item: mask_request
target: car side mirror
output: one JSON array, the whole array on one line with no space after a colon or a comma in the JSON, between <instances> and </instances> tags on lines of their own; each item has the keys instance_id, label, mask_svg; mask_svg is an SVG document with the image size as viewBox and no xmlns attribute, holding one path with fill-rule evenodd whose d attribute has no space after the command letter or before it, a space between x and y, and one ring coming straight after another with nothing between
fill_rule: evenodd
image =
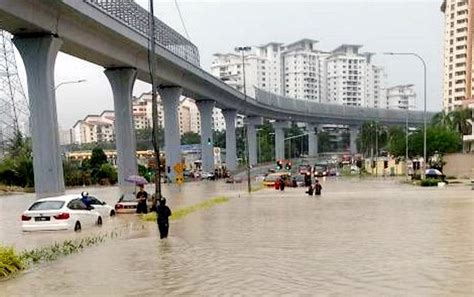
<instances>
[{"instance_id":1,"label":"car side mirror","mask_svg":"<svg viewBox=\"0 0 474 297\"><path fill-rule=\"evenodd\" d=\"M87 210L92 210L95 208L91 205L89 205L88 207L87 205Z\"/></svg>"},{"instance_id":2,"label":"car side mirror","mask_svg":"<svg viewBox=\"0 0 474 297\"><path fill-rule=\"evenodd\" d=\"M103 203L102 201L102 205L106 205L106 204L105 200Z\"/></svg>"}]
</instances>

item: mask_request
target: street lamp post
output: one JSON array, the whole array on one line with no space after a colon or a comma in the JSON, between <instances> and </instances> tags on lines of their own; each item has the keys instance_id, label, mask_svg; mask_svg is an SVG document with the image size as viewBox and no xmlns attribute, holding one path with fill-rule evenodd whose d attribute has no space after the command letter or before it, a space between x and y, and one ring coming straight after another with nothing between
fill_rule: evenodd
<instances>
[{"instance_id":1,"label":"street lamp post","mask_svg":"<svg viewBox=\"0 0 474 297\"><path fill-rule=\"evenodd\" d=\"M245 62L245 52L250 51L252 47L246 46L242 46L244 47L236 47L235 50L241 53L242 59L243 82L243 84L244 101L247 101L246 86ZM249 124L247 119L246 132L246 148L247 170L247 181L248 193L251 193L251 187L250 170L249 149Z\"/></svg>"},{"instance_id":2,"label":"street lamp post","mask_svg":"<svg viewBox=\"0 0 474 297\"><path fill-rule=\"evenodd\" d=\"M86 82L86 80L84 79L79 79L81 80L70 81L66 81L62 82L55 86L54 90L56 91L60 86L68 84L76 84Z\"/></svg>"},{"instance_id":3,"label":"street lamp post","mask_svg":"<svg viewBox=\"0 0 474 297\"><path fill-rule=\"evenodd\" d=\"M408 108L407 106L406 114L405 133L406 131L405 140L405 146L406 144L405 151L405 172L406 170L405 174L407 181L409 177L408 170L408 128Z\"/></svg>"},{"instance_id":4,"label":"street lamp post","mask_svg":"<svg viewBox=\"0 0 474 297\"><path fill-rule=\"evenodd\" d=\"M415 53L408 52L408 53L403 52L399 53L391 52L386 52L388 53L384 53L384 55L390 55L409 56L413 56L417 58L421 61L423 66L424 80L424 100L423 121L423 153L424 163L423 161L422 174L420 174L424 177L426 171L427 155L427 125L426 116L427 98L427 94L426 90L427 86L426 77L427 76L426 63L424 59L419 55Z\"/></svg>"}]
</instances>

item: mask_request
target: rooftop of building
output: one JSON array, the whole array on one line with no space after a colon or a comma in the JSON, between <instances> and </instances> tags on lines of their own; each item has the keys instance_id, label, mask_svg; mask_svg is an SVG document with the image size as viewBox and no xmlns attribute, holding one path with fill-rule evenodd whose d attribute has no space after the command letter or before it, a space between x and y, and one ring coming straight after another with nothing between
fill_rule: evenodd
<instances>
[{"instance_id":1,"label":"rooftop of building","mask_svg":"<svg viewBox=\"0 0 474 297\"><path fill-rule=\"evenodd\" d=\"M352 48L356 50L357 53L362 46L363 48L363 45L351 44L342 44L332 51L334 53L344 52L345 53L350 48Z\"/></svg>"},{"instance_id":2,"label":"rooftop of building","mask_svg":"<svg viewBox=\"0 0 474 297\"><path fill-rule=\"evenodd\" d=\"M386 89L387 91L390 90L395 89L406 88L410 88L414 87L414 84L399 84L401 85L396 85L391 87L387 87Z\"/></svg>"},{"instance_id":3,"label":"rooftop of building","mask_svg":"<svg viewBox=\"0 0 474 297\"><path fill-rule=\"evenodd\" d=\"M443 0L443 1L440 8L441 12L445 13L446 8L447 4L447 0Z\"/></svg>"}]
</instances>

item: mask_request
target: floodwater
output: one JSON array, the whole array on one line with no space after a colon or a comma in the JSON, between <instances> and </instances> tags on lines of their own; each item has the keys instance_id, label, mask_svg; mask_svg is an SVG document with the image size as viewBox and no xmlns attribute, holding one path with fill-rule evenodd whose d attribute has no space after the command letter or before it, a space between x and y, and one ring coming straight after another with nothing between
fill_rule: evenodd
<instances>
[{"instance_id":1,"label":"floodwater","mask_svg":"<svg viewBox=\"0 0 474 297\"><path fill-rule=\"evenodd\" d=\"M152 222L142 231L87 249L80 253L38 266L14 279L0 283L0 296L92 296L235 295L290 295L349 296L474 296L474 192L465 186L452 186L443 189L414 187L400 184L393 180L368 180L360 182L356 179L329 179L323 182L323 196L319 198L305 196L304 189L288 189L283 193L268 189L253 193L251 197L231 195L231 201L208 210L197 212L172 223L168 240L158 240L156 227ZM203 191L218 194L227 190L226 185L219 183L202 185ZM195 192L190 190L189 197Z\"/></svg>"}]
</instances>

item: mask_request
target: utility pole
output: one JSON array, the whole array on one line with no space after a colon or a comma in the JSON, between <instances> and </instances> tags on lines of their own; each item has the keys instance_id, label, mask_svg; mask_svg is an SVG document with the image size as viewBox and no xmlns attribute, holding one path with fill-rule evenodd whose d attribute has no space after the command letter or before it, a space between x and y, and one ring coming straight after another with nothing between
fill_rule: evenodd
<instances>
[{"instance_id":1,"label":"utility pole","mask_svg":"<svg viewBox=\"0 0 474 297\"><path fill-rule=\"evenodd\" d=\"M150 19L149 20L150 27L149 46L149 55L148 55L150 71L150 75L152 87L152 142L154 150L155 156L156 167L155 168L155 196L158 201L162 198L161 183L161 173L160 150L159 128L158 109L157 96L156 67L155 42L155 24L154 11L153 0L149 0Z\"/></svg>"},{"instance_id":2,"label":"utility pole","mask_svg":"<svg viewBox=\"0 0 474 297\"><path fill-rule=\"evenodd\" d=\"M247 170L247 179L248 193L251 193L251 184L250 169L249 148L249 136L248 138L249 132L249 128L248 115L246 115L247 119L247 123L245 131L246 141L246 148ZM247 101L246 86L245 62L245 53L246 51L250 51L251 48L247 46L243 47L237 47L236 50L241 52L242 58L243 81L244 100Z\"/></svg>"}]
</instances>

